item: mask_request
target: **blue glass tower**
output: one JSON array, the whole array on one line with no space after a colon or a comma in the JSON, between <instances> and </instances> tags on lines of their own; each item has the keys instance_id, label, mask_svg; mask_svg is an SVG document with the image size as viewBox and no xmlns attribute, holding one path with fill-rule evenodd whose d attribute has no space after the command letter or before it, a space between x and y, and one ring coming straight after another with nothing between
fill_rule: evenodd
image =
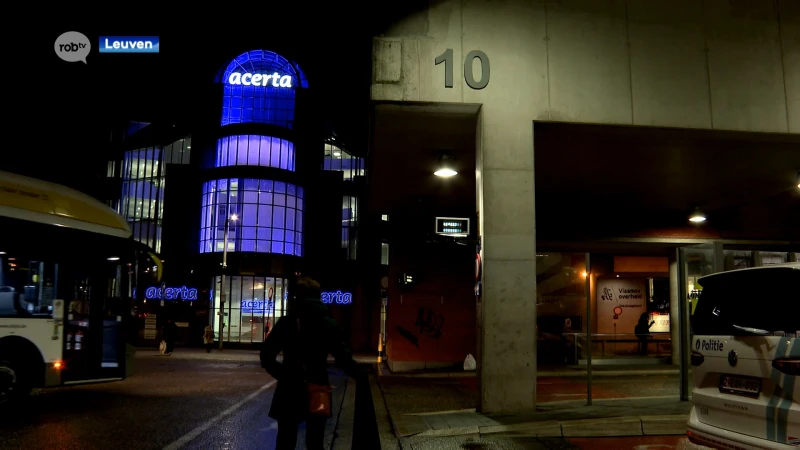
<instances>
[{"instance_id":1,"label":"blue glass tower","mask_svg":"<svg viewBox=\"0 0 800 450\"><path fill-rule=\"evenodd\" d=\"M305 75L298 65L271 51L253 50L233 58L221 74L222 96L219 127L208 150L214 153L203 181L199 241L199 253L219 255L227 246L229 271L223 285L219 270L210 280L211 298L209 321L216 333L222 292L226 293L223 341L238 343L254 343L262 341L277 319L285 314L288 291L288 273L293 265L289 260L304 256L304 187L298 182L295 125L298 90L309 87ZM237 261L239 271L230 266L232 260Z\"/></svg>"},{"instance_id":2,"label":"blue glass tower","mask_svg":"<svg viewBox=\"0 0 800 450\"><path fill-rule=\"evenodd\" d=\"M293 129L297 89L307 88L308 83L300 67L272 51L254 50L240 55L229 63L220 80L224 86L220 126L224 135L217 140L214 167L261 166L293 173L296 169L295 143L288 139L267 134L238 134L236 124L264 124L264 130ZM205 181L203 191L200 239L200 253L223 252L224 246L225 218L236 218L229 223L228 252L272 253L297 256L303 256L303 226L304 192L302 186L280 180L232 177Z\"/></svg>"}]
</instances>

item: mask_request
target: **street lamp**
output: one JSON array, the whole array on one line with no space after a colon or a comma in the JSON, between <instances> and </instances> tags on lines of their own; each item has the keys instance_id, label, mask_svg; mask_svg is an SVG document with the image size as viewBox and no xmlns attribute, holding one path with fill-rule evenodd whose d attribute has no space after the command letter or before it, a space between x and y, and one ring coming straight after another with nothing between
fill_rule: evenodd
<instances>
[{"instance_id":1,"label":"street lamp","mask_svg":"<svg viewBox=\"0 0 800 450\"><path fill-rule=\"evenodd\" d=\"M224 320L226 293L225 278L227 266L228 237L229 235L229 225L230 221L237 221L238 217L235 213L225 219L224 238L223 258L222 267L222 271L220 289L220 308L218 312L219 316L219 349L222 350L223 346Z\"/></svg>"}]
</instances>

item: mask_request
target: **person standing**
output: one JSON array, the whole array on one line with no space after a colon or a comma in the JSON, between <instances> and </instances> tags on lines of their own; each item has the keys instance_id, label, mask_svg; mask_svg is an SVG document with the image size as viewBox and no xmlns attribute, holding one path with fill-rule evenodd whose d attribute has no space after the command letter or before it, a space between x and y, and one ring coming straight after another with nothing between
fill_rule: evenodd
<instances>
[{"instance_id":1,"label":"person standing","mask_svg":"<svg viewBox=\"0 0 800 450\"><path fill-rule=\"evenodd\" d=\"M164 326L162 337L166 344L165 355L169 355L173 352L177 331L177 327L172 319L168 319L167 323Z\"/></svg>"},{"instance_id":2,"label":"person standing","mask_svg":"<svg viewBox=\"0 0 800 450\"><path fill-rule=\"evenodd\" d=\"M210 353L214 342L214 333L211 325L206 325L203 337L204 345L208 353Z\"/></svg>"},{"instance_id":3,"label":"person standing","mask_svg":"<svg viewBox=\"0 0 800 450\"><path fill-rule=\"evenodd\" d=\"M648 342L650 334L650 329L655 322L650 320L650 315L646 312L641 314L638 322L635 327L634 332L639 340L639 354L642 356L648 356Z\"/></svg>"},{"instance_id":4,"label":"person standing","mask_svg":"<svg viewBox=\"0 0 800 450\"><path fill-rule=\"evenodd\" d=\"M278 320L263 344L260 357L262 366L278 382L268 415L278 422L276 450L295 450L298 428L301 422L306 422L306 449L311 450L322 450L325 426L329 416L309 414L309 385L330 389L327 365L327 356L332 354L340 368L350 377L359 378L361 373L335 321L329 317L327 308L321 301L321 286L311 278L303 277L298 281L294 298L289 301L289 313ZM279 352L283 352L283 362L279 363L276 359Z\"/></svg>"}]
</instances>

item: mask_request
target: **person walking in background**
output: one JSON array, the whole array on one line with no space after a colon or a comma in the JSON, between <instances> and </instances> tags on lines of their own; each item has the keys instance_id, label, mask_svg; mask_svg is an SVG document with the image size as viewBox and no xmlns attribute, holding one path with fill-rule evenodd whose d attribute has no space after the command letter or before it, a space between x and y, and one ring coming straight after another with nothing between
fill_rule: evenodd
<instances>
[{"instance_id":1,"label":"person walking in background","mask_svg":"<svg viewBox=\"0 0 800 450\"><path fill-rule=\"evenodd\" d=\"M214 334L211 325L206 325L203 337L204 345L208 353L210 353L214 342Z\"/></svg>"},{"instance_id":2,"label":"person walking in background","mask_svg":"<svg viewBox=\"0 0 800 450\"><path fill-rule=\"evenodd\" d=\"M309 277L303 277L298 281L293 298L289 300L288 314L277 321L263 345L261 352L261 366L278 381L268 416L278 420L276 450L294 450L296 445L299 423L306 422L306 449L311 450L322 450L326 422L330 415L330 386L327 367L327 356L332 354L340 368L350 377L357 378L362 375L335 321L328 316L328 310L322 302L320 285ZM327 388L327 412L319 413L310 411L314 399L319 397L316 393ZM283 363L277 362L276 356L283 351Z\"/></svg>"},{"instance_id":3,"label":"person walking in background","mask_svg":"<svg viewBox=\"0 0 800 450\"><path fill-rule=\"evenodd\" d=\"M650 334L650 329L655 322L656 321L650 321L650 314L646 312L641 314L638 322L635 327L634 331L639 341L639 354L646 357L648 354L648 341Z\"/></svg>"},{"instance_id":4,"label":"person walking in background","mask_svg":"<svg viewBox=\"0 0 800 450\"><path fill-rule=\"evenodd\" d=\"M167 323L164 326L162 337L166 344L165 355L170 355L174 351L174 347L177 331L177 327L172 319L168 319Z\"/></svg>"}]
</instances>

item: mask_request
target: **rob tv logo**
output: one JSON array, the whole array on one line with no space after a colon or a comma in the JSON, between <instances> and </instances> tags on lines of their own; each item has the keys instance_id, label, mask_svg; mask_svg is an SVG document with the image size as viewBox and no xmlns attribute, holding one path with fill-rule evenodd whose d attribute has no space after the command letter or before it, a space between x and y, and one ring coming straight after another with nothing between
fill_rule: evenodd
<instances>
[{"instance_id":1,"label":"rob tv logo","mask_svg":"<svg viewBox=\"0 0 800 450\"><path fill-rule=\"evenodd\" d=\"M55 53L63 60L69 62L75 62L79 61L87 63L86 58L91 50L91 44L87 36L79 32L70 31L64 33L57 38L54 45Z\"/></svg>"}]
</instances>

